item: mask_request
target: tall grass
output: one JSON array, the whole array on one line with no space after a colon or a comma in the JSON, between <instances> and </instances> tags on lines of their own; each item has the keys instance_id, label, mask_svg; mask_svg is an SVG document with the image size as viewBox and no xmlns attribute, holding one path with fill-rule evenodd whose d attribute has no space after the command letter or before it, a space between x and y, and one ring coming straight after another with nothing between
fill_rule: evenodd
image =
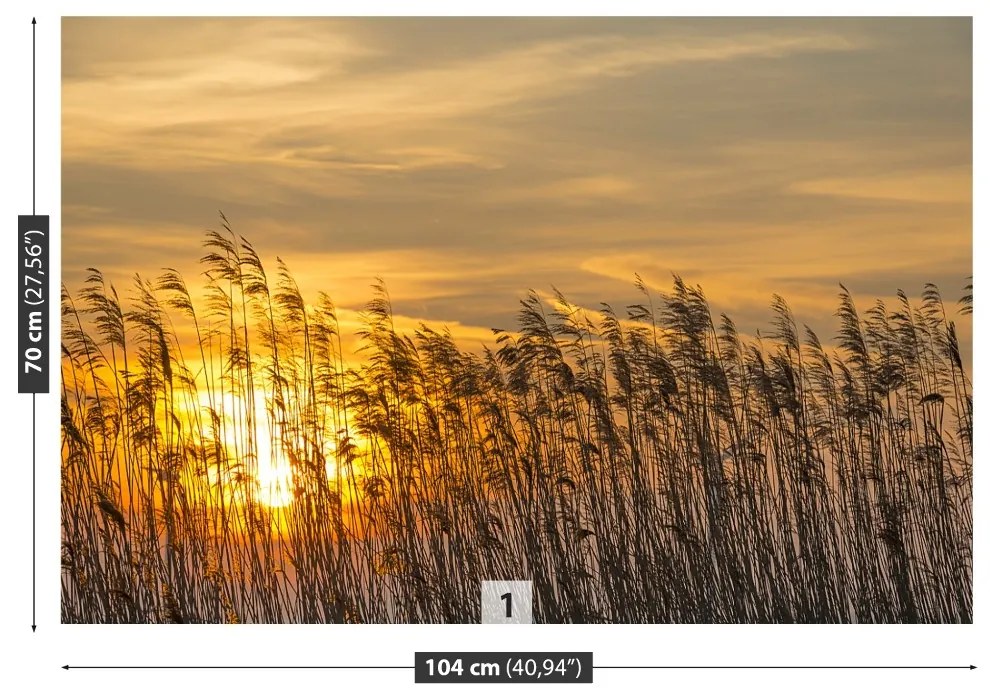
<instances>
[{"instance_id":1,"label":"tall grass","mask_svg":"<svg viewBox=\"0 0 990 700\"><path fill-rule=\"evenodd\" d=\"M256 251L225 224L205 240L205 294L193 295L177 272L168 269L154 282L136 277L125 301L96 269L75 296L63 291L62 436L63 621L75 622L477 622L482 579L533 579L536 622L970 622L972 617L972 393L951 314L932 285L915 305L900 291L892 309L879 302L861 313L844 287L839 294L837 343L830 349L808 328L799 328L783 298L773 298L771 332L746 340L728 317L714 318L701 290L675 277L672 290L660 295L636 279L642 301L622 314L605 305L592 315L558 297L550 305L533 293L522 300L515 332L495 331L493 348L479 355L462 352L448 333L421 326L411 338L396 331L386 287L379 283L364 313L359 361L347 360L334 306L325 295L307 304L282 261L271 278ZM973 304L969 286L961 319Z\"/></svg>"}]
</instances>

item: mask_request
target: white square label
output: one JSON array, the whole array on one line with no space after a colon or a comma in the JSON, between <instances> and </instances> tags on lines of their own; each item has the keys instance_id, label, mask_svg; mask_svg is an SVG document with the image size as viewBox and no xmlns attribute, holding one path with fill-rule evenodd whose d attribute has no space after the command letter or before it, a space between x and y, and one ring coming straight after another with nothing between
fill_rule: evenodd
<instances>
[{"instance_id":1,"label":"white square label","mask_svg":"<svg viewBox=\"0 0 990 700\"><path fill-rule=\"evenodd\" d=\"M482 624L532 624L532 605L533 601L532 580L513 580L509 581L481 581L481 592Z\"/></svg>"}]
</instances>

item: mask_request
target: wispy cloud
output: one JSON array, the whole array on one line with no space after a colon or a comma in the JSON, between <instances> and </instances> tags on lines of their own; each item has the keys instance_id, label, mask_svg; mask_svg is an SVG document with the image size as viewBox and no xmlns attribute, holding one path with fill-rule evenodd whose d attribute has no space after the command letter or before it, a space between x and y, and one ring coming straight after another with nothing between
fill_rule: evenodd
<instances>
[{"instance_id":1,"label":"wispy cloud","mask_svg":"<svg viewBox=\"0 0 990 700\"><path fill-rule=\"evenodd\" d=\"M829 178L795 182L790 188L794 192L814 195L936 204L970 204L973 174L968 166L942 169L924 169L906 173L880 174L870 177Z\"/></svg>"},{"instance_id":2,"label":"wispy cloud","mask_svg":"<svg viewBox=\"0 0 990 700\"><path fill-rule=\"evenodd\" d=\"M694 63L726 62L757 57L780 59L793 54L853 50L857 43L846 37L813 31L789 37L768 34L682 39L661 36L629 37L610 35L544 41L483 55L458 63L403 71L398 55L390 68L351 75L344 71L349 62L387 52L387 47L358 42L334 23L317 30L308 23L283 23L275 33L263 24L234 25L229 39L220 26L210 33L190 23L165 36L168 44L134 62L111 51L109 58L88 62L90 73L78 66L63 87L65 157L132 162L140 152L155 151L157 164L166 156L192 165L216 159L252 162L312 157L312 151L267 149L257 135L292 128L309 130L310 138L388 128L396 133L376 135L387 142L421 124L470 117L523 104L537 104L584 89L600 81L625 77L648 69ZM216 42L216 52L202 55L203 42ZM449 147L412 146L443 154Z\"/></svg>"},{"instance_id":3,"label":"wispy cloud","mask_svg":"<svg viewBox=\"0 0 990 700\"><path fill-rule=\"evenodd\" d=\"M513 325L514 301L529 288L559 287L583 304L632 301L631 278L636 271L662 287L673 271L704 284L715 304L752 320L763 318L769 293L782 292L813 318L828 324L835 282L852 280L871 292L883 282L914 289L930 279L955 285L971 272L971 30L967 20L866 19L720 20L385 20L65 19L63 30L63 226L69 288L87 266L100 266L122 276L173 265L195 278L198 240L221 208L264 255L285 257L310 298L324 288L346 309L359 309L375 276L386 277L400 316L445 321L462 330Z\"/></svg>"}]
</instances>

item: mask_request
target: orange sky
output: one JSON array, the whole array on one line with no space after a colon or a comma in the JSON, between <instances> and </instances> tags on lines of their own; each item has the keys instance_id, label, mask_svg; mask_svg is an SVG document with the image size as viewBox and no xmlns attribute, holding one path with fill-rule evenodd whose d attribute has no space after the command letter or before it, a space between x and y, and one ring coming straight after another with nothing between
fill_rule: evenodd
<instances>
[{"instance_id":1,"label":"orange sky","mask_svg":"<svg viewBox=\"0 0 990 700\"><path fill-rule=\"evenodd\" d=\"M99 267L123 290L135 272L151 278L168 265L196 278L203 230L219 226L218 209L254 244L273 273L277 254L289 265L309 302L325 290L352 323L378 274L387 282L397 313L478 340L491 337L489 327L513 327L518 300L530 287L547 293L554 285L580 306L635 303L634 272L664 290L673 271L704 287L716 310L730 313L745 332L768 326L770 293L785 295L800 320L829 335L840 281L863 303L902 288L914 297L931 280L954 302L971 272L972 47L970 19L607 19L80 19L63 19L63 276L71 292L79 288L87 267Z\"/></svg>"}]
</instances>

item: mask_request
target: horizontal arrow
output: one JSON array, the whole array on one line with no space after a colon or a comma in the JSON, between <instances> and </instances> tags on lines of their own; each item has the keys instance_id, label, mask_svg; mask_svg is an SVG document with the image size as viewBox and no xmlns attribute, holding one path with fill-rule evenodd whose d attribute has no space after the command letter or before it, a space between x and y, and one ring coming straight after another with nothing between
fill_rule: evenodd
<instances>
[{"instance_id":1,"label":"horizontal arrow","mask_svg":"<svg viewBox=\"0 0 990 700\"><path fill-rule=\"evenodd\" d=\"M668 670L900 670L923 669L961 669L976 670L976 665L960 666L862 666L832 666L818 665L804 666L792 665L770 666L601 666L595 665L594 670L615 669L645 669Z\"/></svg>"},{"instance_id":2,"label":"horizontal arrow","mask_svg":"<svg viewBox=\"0 0 990 700\"><path fill-rule=\"evenodd\" d=\"M372 670L395 669L414 669L414 666L339 666L317 665L127 665L73 666L66 664L61 667L65 670L75 669L86 670L104 670L108 669L117 670L341 670L345 669Z\"/></svg>"},{"instance_id":3,"label":"horizontal arrow","mask_svg":"<svg viewBox=\"0 0 990 700\"><path fill-rule=\"evenodd\" d=\"M75 669L84 670L346 670L350 669L363 670L414 669L414 666L379 666L357 665L350 666L308 665L127 665L73 666L66 664L61 667L65 670ZM595 665L594 670L652 669L657 670L925 670L976 669L976 665L958 666L827 666L822 665L808 666L788 665L780 666L600 666Z\"/></svg>"}]
</instances>

